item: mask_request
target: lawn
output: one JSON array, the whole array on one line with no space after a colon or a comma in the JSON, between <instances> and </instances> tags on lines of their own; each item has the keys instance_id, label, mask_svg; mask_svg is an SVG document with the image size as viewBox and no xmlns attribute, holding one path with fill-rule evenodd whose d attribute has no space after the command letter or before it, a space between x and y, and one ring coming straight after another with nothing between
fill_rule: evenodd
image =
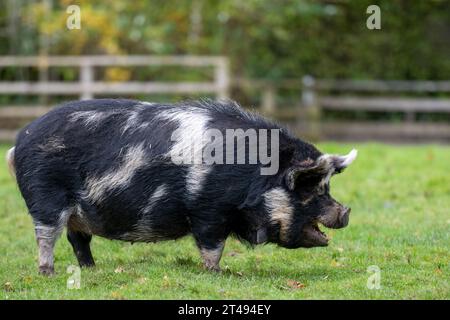
<instances>
[{"instance_id":1,"label":"lawn","mask_svg":"<svg viewBox=\"0 0 450 320\"><path fill-rule=\"evenodd\" d=\"M326 231L332 238L329 247L323 248L289 250L267 245L250 249L232 238L228 239L221 265L224 272L217 274L202 270L201 262L192 238L153 244L132 244L95 237L92 244L93 254L97 264L95 268L81 271L81 289L67 289L66 281L71 276L66 271L70 265L76 265L76 260L64 234L57 244L55 254L56 277L46 278L37 274L37 250L32 223L15 183L8 173L4 161L0 163L0 299L262 299L450 299L450 237L450 148L436 145L408 146L389 146L378 144L359 144L351 145L324 143L319 146L325 152L347 152L353 147L359 148L359 157L346 172L332 179L331 192L338 200L352 207L350 223L346 229ZM379 269L380 289L368 289L368 278L377 276L367 270L371 265ZM4 156L8 146L2 145L0 152Z\"/></svg>"}]
</instances>

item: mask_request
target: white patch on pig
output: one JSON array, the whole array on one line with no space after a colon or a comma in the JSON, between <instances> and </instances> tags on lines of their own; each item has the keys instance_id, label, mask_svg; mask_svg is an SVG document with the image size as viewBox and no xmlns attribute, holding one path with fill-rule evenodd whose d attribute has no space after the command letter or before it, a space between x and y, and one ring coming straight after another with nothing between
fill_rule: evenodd
<instances>
[{"instance_id":1,"label":"white patch on pig","mask_svg":"<svg viewBox=\"0 0 450 320\"><path fill-rule=\"evenodd\" d=\"M358 154L358 152L356 149L352 149L349 154L340 158L343 161L339 164L343 167L346 167L350 165L356 158Z\"/></svg>"},{"instance_id":2,"label":"white patch on pig","mask_svg":"<svg viewBox=\"0 0 450 320\"><path fill-rule=\"evenodd\" d=\"M196 164L189 166L188 171L186 177L186 187L187 193L190 199L195 199L203 189L204 183L208 175L212 168L210 165Z\"/></svg>"},{"instance_id":3,"label":"white patch on pig","mask_svg":"<svg viewBox=\"0 0 450 320\"><path fill-rule=\"evenodd\" d=\"M123 114L127 117L122 128L122 134L129 130L133 131L147 127L149 123L148 122L140 123L139 119L140 113L145 107L151 105L147 103L140 103L133 107L128 110L123 110L105 109L100 111L96 110L80 111L75 111L69 115L69 121L72 122L82 121L85 126L89 129L93 129L97 128L100 123L106 120L110 116Z\"/></svg>"},{"instance_id":4,"label":"white patch on pig","mask_svg":"<svg viewBox=\"0 0 450 320\"><path fill-rule=\"evenodd\" d=\"M106 192L109 190L126 187L130 182L137 170L144 166L146 163L146 155L143 142L141 144L129 147L124 156L122 162L118 168L113 168L107 173L99 177L89 177L86 181L86 189L87 191L86 198L95 203L102 202Z\"/></svg>"},{"instance_id":5,"label":"white patch on pig","mask_svg":"<svg viewBox=\"0 0 450 320\"><path fill-rule=\"evenodd\" d=\"M319 184L319 188L322 190L324 190L325 186L328 185L332 176L335 171L334 168L330 168L326 176L321 180Z\"/></svg>"},{"instance_id":6,"label":"white patch on pig","mask_svg":"<svg viewBox=\"0 0 450 320\"><path fill-rule=\"evenodd\" d=\"M40 221L35 221L35 233L38 245L39 251L39 268L40 272L46 274L50 274L54 272L54 246L57 240L61 234L64 228L67 224L68 220L73 213L75 208L70 208L66 209L61 212L58 220L55 225L45 225L39 222Z\"/></svg>"},{"instance_id":7,"label":"white patch on pig","mask_svg":"<svg viewBox=\"0 0 450 320\"><path fill-rule=\"evenodd\" d=\"M133 132L136 130L141 128L141 125L139 117L140 117L140 113L143 109L144 108L141 104L130 110L126 121L122 129L122 134L129 130Z\"/></svg>"},{"instance_id":8,"label":"white patch on pig","mask_svg":"<svg viewBox=\"0 0 450 320\"><path fill-rule=\"evenodd\" d=\"M189 165L188 172L186 178L186 188L189 196L194 199L203 188L203 184L212 167L203 164L203 151L207 142L204 138L204 134L207 129L207 124L211 119L205 110L186 106L185 109L171 109L165 110L160 114L157 117L163 120L178 123L178 127L174 132L172 136L173 145L166 156L171 158L172 160L177 159L177 164L182 164Z\"/></svg>"},{"instance_id":9,"label":"white patch on pig","mask_svg":"<svg viewBox=\"0 0 450 320\"><path fill-rule=\"evenodd\" d=\"M280 240L287 240L288 233L292 220L294 209L291 203L290 198L287 192L281 187L277 187L270 190L264 193L263 196L265 200L265 206L270 216L271 223L279 224L280 228Z\"/></svg>"},{"instance_id":10,"label":"white patch on pig","mask_svg":"<svg viewBox=\"0 0 450 320\"><path fill-rule=\"evenodd\" d=\"M318 158L317 162L326 168L331 168L344 169L347 167L357 158L358 152L356 149L352 149L349 153L349 154L343 156L341 155L329 154L325 154Z\"/></svg>"},{"instance_id":11,"label":"white patch on pig","mask_svg":"<svg viewBox=\"0 0 450 320\"><path fill-rule=\"evenodd\" d=\"M82 121L87 128L90 129L94 129L103 121L108 117L116 113L116 112L110 110L106 111L102 111L91 110L87 111L76 111L70 114L69 117L69 121L71 122L75 122Z\"/></svg>"},{"instance_id":12,"label":"white patch on pig","mask_svg":"<svg viewBox=\"0 0 450 320\"><path fill-rule=\"evenodd\" d=\"M38 221L34 221L36 234L38 238L53 239L57 239L62 232L68 221L70 217L74 212L74 207L69 207L71 208L64 209L60 214L56 224L51 226L42 224Z\"/></svg>"},{"instance_id":13,"label":"white patch on pig","mask_svg":"<svg viewBox=\"0 0 450 320\"><path fill-rule=\"evenodd\" d=\"M157 202L167 195L167 187L165 184L161 184L163 185L158 186L154 192L153 192L146 205L142 211L144 215L147 214L151 213Z\"/></svg>"},{"instance_id":14,"label":"white patch on pig","mask_svg":"<svg viewBox=\"0 0 450 320\"><path fill-rule=\"evenodd\" d=\"M9 171L12 177L16 178L15 165L15 147L13 147L9 149L6 154L6 158L8 166Z\"/></svg>"},{"instance_id":15,"label":"white patch on pig","mask_svg":"<svg viewBox=\"0 0 450 320\"><path fill-rule=\"evenodd\" d=\"M158 105L157 104L157 103L150 102L144 101L140 103L143 105L150 106Z\"/></svg>"},{"instance_id":16,"label":"white patch on pig","mask_svg":"<svg viewBox=\"0 0 450 320\"><path fill-rule=\"evenodd\" d=\"M64 143L63 138L59 137L51 137L44 143L37 146L43 151L46 152L58 152L64 150L66 147Z\"/></svg>"},{"instance_id":17,"label":"white patch on pig","mask_svg":"<svg viewBox=\"0 0 450 320\"><path fill-rule=\"evenodd\" d=\"M187 106L183 109L174 108L165 110L160 114L155 117L166 121L178 123L178 127L175 131L172 136L174 142L167 156L173 159L177 158L183 155L183 159L186 160L183 164L190 164L194 163L198 164L202 163L203 149L206 142L203 138L204 134L207 129L207 124L211 119L209 115L203 110Z\"/></svg>"},{"instance_id":18,"label":"white patch on pig","mask_svg":"<svg viewBox=\"0 0 450 320\"><path fill-rule=\"evenodd\" d=\"M41 230L36 229L36 236L38 247L38 259L39 269L40 273L48 274L52 274L54 271L54 246L56 242L56 238L47 238L44 236L42 236Z\"/></svg>"},{"instance_id":19,"label":"white patch on pig","mask_svg":"<svg viewBox=\"0 0 450 320\"><path fill-rule=\"evenodd\" d=\"M142 210L142 217L134 227L132 231L124 233L120 237L121 240L129 241L134 242L154 242L164 240L164 238L157 234L155 234L151 224L151 218L145 215L150 215L159 201L164 201L164 199L167 195L167 184L162 184L156 188L150 197L146 205Z\"/></svg>"}]
</instances>

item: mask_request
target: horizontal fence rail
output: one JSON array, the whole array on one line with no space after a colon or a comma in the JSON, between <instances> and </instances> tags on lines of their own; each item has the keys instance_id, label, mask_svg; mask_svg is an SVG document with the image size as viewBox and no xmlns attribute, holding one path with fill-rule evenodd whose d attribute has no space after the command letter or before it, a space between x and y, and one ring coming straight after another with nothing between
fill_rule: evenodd
<instances>
[{"instance_id":1,"label":"horizontal fence rail","mask_svg":"<svg viewBox=\"0 0 450 320\"><path fill-rule=\"evenodd\" d=\"M58 66L77 66L84 65L107 66L154 66L175 65L197 67L204 66L217 65L226 63L227 58L219 56L190 56L182 55L160 56L139 55L121 56L114 56L110 55L106 56L98 55L100 56L0 56L0 66L37 66L41 67Z\"/></svg>"},{"instance_id":2,"label":"horizontal fence rail","mask_svg":"<svg viewBox=\"0 0 450 320\"><path fill-rule=\"evenodd\" d=\"M0 81L0 95L16 95L20 96L33 95L43 96L60 95L77 95L82 99L90 99L98 95L172 94L211 94L220 99L228 99L230 86L228 58L219 56L190 56L184 55L162 56L134 55L134 56L0 56L0 69L12 67L34 67L41 71L53 67L74 67L79 69L79 81L48 81L42 78L38 81ZM159 67L170 66L177 66L193 68L213 67L213 80L192 82L183 81L175 82L147 81L136 81L112 82L95 80L95 69L99 67L134 67L132 66L144 67L155 66ZM51 106L42 105L33 107L27 106L0 107L0 141L13 141L19 127L37 117L42 115L51 110Z\"/></svg>"},{"instance_id":3,"label":"horizontal fence rail","mask_svg":"<svg viewBox=\"0 0 450 320\"><path fill-rule=\"evenodd\" d=\"M450 81L424 81L416 80L412 81L396 80L358 80L336 79L315 79L309 76L307 76L302 79L280 79L279 81L255 80L240 78L235 79L234 84L235 85L251 89L262 89L274 86L278 88L289 89L302 88L305 84L316 90L323 90L373 92L414 92L418 93L427 92L450 92Z\"/></svg>"},{"instance_id":4,"label":"horizontal fence rail","mask_svg":"<svg viewBox=\"0 0 450 320\"><path fill-rule=\"evenodd\" d=\"M228 62L227 58L223 57L199 56L86 56L82 57L76 56L41 56L27 57L5 56L0 58L0 67L28 67L47 68L56 66L61 67L78 67L80 71L80 80L73 83L54 81L48 82L42 81L33 83L26 81L0 82L0 94L21 94L25 95L36 94L47 95L76 94L80 95L80 99L91 99L96 94L109 94L168 93L210 93L219 98L227 98L229 85ZM106 66L118 67L143 66L174 66L197 67L214 67L214 81L210 82L112 82L95 81L94 76L94 68Z\"/></svg>"},{"instance_id":5,"label":"horizontal fence rail","mask_svg":"<svg viewBox=\"0 0 450 320\"><path fill-rule=\"evenodd\" d=\"M450 92L450 81L405 81L389 80L385 81L375 80L317 80L312 85L318 90L354 91L379 92L414 92L418 93L429 92Z\"/></svg>"},{"instance_id":6,"label":"horizontal fence rail","mask_svg":"<svg viewBox=\"0 0 450 320\"><path fill-rule=\"evenodd\" d=\"M339 79L316 79L310 76L296 79L283 79L276 81L240 78L230 79L229 65L227 57L203 56L137 56L6 56L0 57L0 69L12 67L33 67L41 71L53 67L74 67L79 69L79 79L75 81L50 81L40 77L38 81L0 81L0 95L27 96L77 95L82 99L89 99L99 95L174 94L211 94L218 98L228 98L230 89L246 90L259 95L260 109L262 113L289 123L299 135L313 139L405 141L439 141L450 142L450 124L446 121L435 121L436 115L450 115L450 81L357 80ZM149 67L180 66L199 68L206 67L214 68L213 80L193 82L185 81L176 82L138 81L110 82L95 79L96 67L132 67L135 66ZM0 107L0 141L12 141L18 128L35 118L49 111L52 106L42 105L28 106ZM396 113L396 120L351 120L325 118L327 112L357 113L364 112L390 114ZM289 107L279 105L283 97L282 90L290 90L296 92L297 99L289 103ZM426 122L418 118L419 114L431 115ZM400 120L397 114L405 114Z\"/></svg>"},{"instance_id":7,"label":"horizontal fence rail","mask_svg":"<svg viewBox=\"0 0 450 320\"><path fill-rule=\"evenodd\" d=\"M260 107L263 113L285 120L295 119L294 127L299 134L315 139L358 140L406 141L437 141L450 142L450 123L446 122L417 122L417 113L433 114L431 113L450 114L450 81L437 81L357 80L335 79L315 79L309 75L301 79L282 79L278 81L252 80L240 78L233 82L234 86L250 90L260 91L261 101ZM389 114L395 112L405 114L404 120L395 122L387 120L379 121L349 121L341 120L325 121L323 115L325 111L374 112ZM277 104L280 90L299 90L301 98L295 108L280 108ZM448 96L443 98L418 96L433 94Z\"/></svg>"},{"instance_id":8,"label":"horizontal fence rail","mask_svg":"<svg viewBox=\"0 0 450 320\"><path fill-rule=\"evenodd\" d=\"M50 82L38 82L34 83L0 82L0 93L5 94L40 95L41 94L53 95L60 94L81 94L81 99L88 99L92 98L94 94L127 94L150 93L215 93L221 97L226 97L219 92L216 83L198 82L193 83L189 82L165 83L161 82L133 82L119 83L98 81L75 83L64 83L54 81Z\"/></svg>"},{"instance_id":9,"label":"horizontal fence rail","mask_svg":"<svg viewBox=\"0 0 450 320\"><path fill-rule=\"evenodd\" d=\"M350 97L340 97L327 96L318 98L322 108L332 110L370 111L389 112L395 111L402 112L437 112L450 113L450 99L409 98L398 97L382 98L372 98Z\"/></svg>"}]
</instances>

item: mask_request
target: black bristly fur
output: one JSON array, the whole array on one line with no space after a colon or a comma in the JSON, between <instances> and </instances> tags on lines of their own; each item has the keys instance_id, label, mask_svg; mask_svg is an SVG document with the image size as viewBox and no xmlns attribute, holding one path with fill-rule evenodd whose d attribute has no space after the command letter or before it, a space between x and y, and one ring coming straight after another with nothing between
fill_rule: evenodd
<instances>
[{"instance_id":1,"label":"black bristly fur","mask_svg":"<svg viewBox=\"0 0 450 320\"><path fill-rule=\"evenodd\" d=\"M257 229L269 225L269 218L262 199L264 192L276 186L285 186L284 174L292 164L309 158L315 161L321 154L315 147L294 137L285 128L245 111L233 102L193 101L176 104L144 104L138 101L119 99L100 99L65 103L25 127L18 135L15 152L15 163L18 185L35 223L50 226L59 224L63 210L76 207L83 215L84 230L78 230L108 238L135 241L154 241L177 238L192 233L201 247L214 249L218 242L233 234L250 243L256 243ZM280 129L280 168L277 175L265 176L259 174L260 165L213 165L202 185L201 191L194 200L187 196L186 177L189 165L176 165L164 156L173 144L170 140L171 134L177 127L176 123L154 120L155 116L166 110L181 110L187 106L208 114L211 119L207 126L222 130L235 128ZM86 200L85 188L87 179L105 175L119 167L127 148L142 144L145 150L146 164L138 169L126 187L107 190L102 201L96 203ZM143 216L142 211L150 197L161 184L167 186L165 199L158 201L146 219L152 222L152 234L142 239L132 239L125 235L132 232ZM83 121L70 121L73 112L86 111L102 112L106 110L114 114L88 127ZM138 113L139 123L152 122L149 126L138 129L134 128L124 132L124 124L133 109ZM88 233L71 233L68 238L75 242L77 238L84 240L75 244L74 248L89 245L90 238ZM278 229L273 228L268 231L268 241L277 242ZM89 252L81 258L85 264L94 264ZM63 146L48 143L55 140Z\"/></svg>"}]
</instances>

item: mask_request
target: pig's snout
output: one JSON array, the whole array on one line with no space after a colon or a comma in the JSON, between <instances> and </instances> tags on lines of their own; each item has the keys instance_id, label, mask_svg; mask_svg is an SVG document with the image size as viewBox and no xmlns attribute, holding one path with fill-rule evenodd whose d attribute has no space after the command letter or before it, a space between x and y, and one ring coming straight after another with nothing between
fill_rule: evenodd
<instances>
[{"instance_id":1,"label":"pig's snout","mask_svg":"<svg viewBox=\"0 0 450 320\"><path fill-rule=\"evenodd\" d=\"M351 209L347 207L340 205L334 207L334 210L331 210L326 214L319 217L318 221L324 225L325 227L335 229L343 228L347 226L349 222L349 216Z\"/></svg>"},{"instance_id":2,"label":"pig's snout","mask_svg":"<svg viewBox=\"0 0 450 320\"><path fill-rule=\"evenodd\" d=\"M349 215L351 211L351 208L347 207L344 207L339 214L339 216L337 220L337 223L336 228L343 228L347 226L349 221Z\"/></svg>"}]
</instances>

